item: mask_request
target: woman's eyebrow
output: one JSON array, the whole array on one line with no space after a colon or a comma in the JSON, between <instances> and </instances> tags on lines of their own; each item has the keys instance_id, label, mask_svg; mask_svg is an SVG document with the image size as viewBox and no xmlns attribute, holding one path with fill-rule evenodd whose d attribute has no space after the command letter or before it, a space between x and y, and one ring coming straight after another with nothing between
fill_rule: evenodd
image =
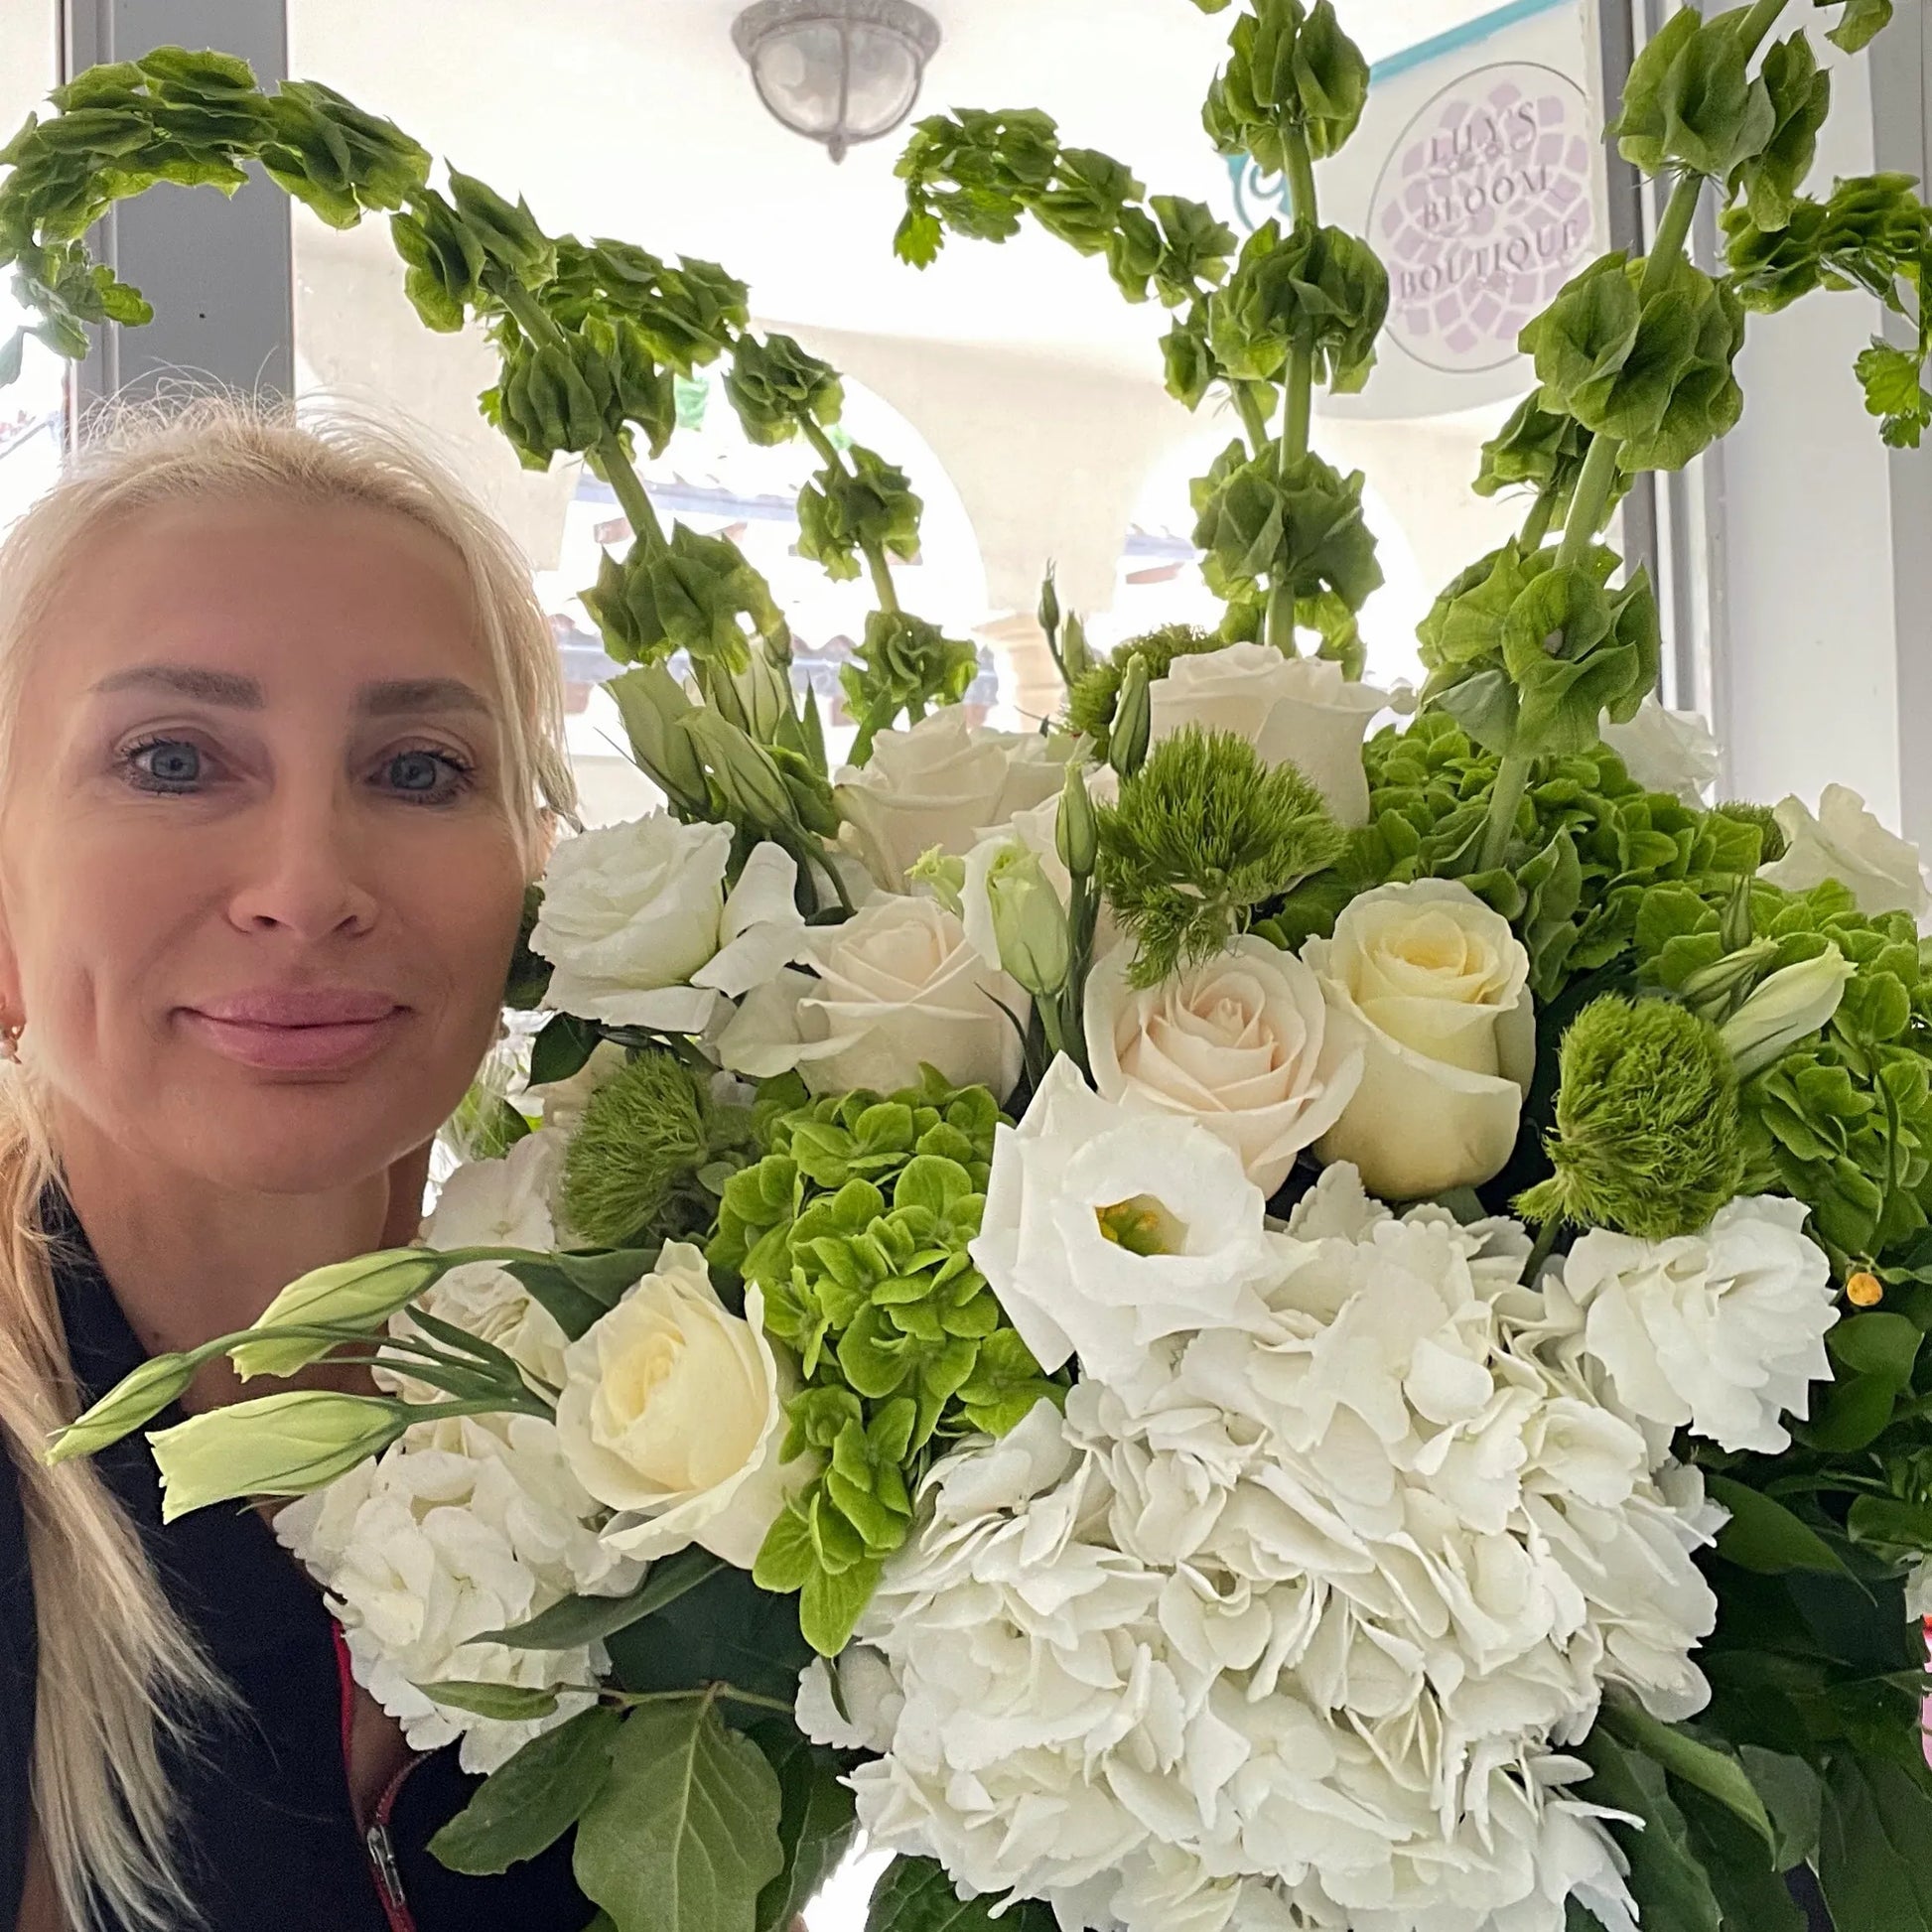
<instances>
[{"instance_id":1,"label":"woman's eyebrow","mask_svg":"<svg viewBox=\"0 0 1932 1932\"><path fill-rule=\"evenodd\" d=\"M207 667L177 664L148 664L114 672L96 682L91 691L98 696L129 688L156 688L202 702L237 709L260 710L267 706L262 684L252 677ZM435 711L488 712L490 707L481 692L458 677L437 677L379 680L364 684L357 693L355 708L359 715L381 718Z\"/></svg>"}]
</instances>

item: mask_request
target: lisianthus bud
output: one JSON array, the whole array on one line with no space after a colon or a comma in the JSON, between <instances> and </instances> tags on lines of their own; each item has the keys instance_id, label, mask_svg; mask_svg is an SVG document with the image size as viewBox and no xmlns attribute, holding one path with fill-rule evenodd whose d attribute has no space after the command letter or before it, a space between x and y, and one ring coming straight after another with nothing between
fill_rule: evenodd
<instances>
[{"instance_id":1,"label":"lisianthus bud","mask_svg":"<svg viewBox=\"0 0 1932 1932\"><path fill-rule=\"evenodd\" d=\"M1092 653L1087 641L1083 622L1078 614L1069 612L1064 620L1061 641L1061 654L1069 683L1083 675L1092 665Z\"/></svg>"},{"instance_id":2,"label":"lisianthus bud","mask_svg":"<svg viewBox=\"0 0 1932 1932\"><path fill-rule=\"evenodd\" d=\"M781 775L769 756L746 735L717 714L696 708L683 719L681 728L712 769L736 822L766 831L791 825L794 817L790 797Z\"/></svg>"},{"instance_id":3,"label":"lisianthus bud","mask_svg":"<svg viewBox=\"0 0 1932 1932\"><path fill-rule=\"evenodd\" d=\"M1760 970L1777 951L1777 941L1766 938L1743 944L1712 963L1689 974L1673 993L1674 1000L1702 1018L1720 1026L1742 1000Z\"/></svg>"},{"instance_id":4,"label":"lisianthus bud","mask_svg":"<svg viewBox=\"0 0 1932 1932\"><path fill-rule=\"evenodd\" d=\"M1125 779L1134 776L1146 759L1151 734L1151 704L1148 669L1145 660L1137 654L1129 658L1123 674L1109 738L1108 758L1114 769Z\"/></svg>"},{"instance_id":5,"label":"lisianthus bud","mask_svg":"<svg viewBox=\"0 0 1932 1932\"><path fill-rule=\"evenodd\" d=\"M1056 848L1061 862L1074 878L1090 877L1098 860L1098 818L1088 789L1086 765L1070 760L1061 794L1055 829Z\"/></svg>"},{"instance_id":6,"label":"lisianthus bud","mask_svg":"<svg viewBox=\"0 0 1932 1932\"><path fill-rule=\"evenodd\" d=\"M695 707L663 664L656 663L627 670L607 682L603 688L616 702L636 761L673 800L702 806L709 795L703 767L690 741L677 726Z\"/></svg>"},{"instance_id":7,"label":"lisianthus bud","mask_svg":"<svg viewBox=\"0 0 1932 1932\"><path fill-rule=\"evenodd\" d=\"M254 1324L256 1331L285 1326L342 1325L366 1334L383 1326L391 1315L425 1291L444 1271L448 1263L434 1251L408 1248L380 1251L311 1271L281 1291ZM322 1357L333 1344L328 1338L263 1336L234 1346L229 1355L243 1380L262 1374L287 1376Z\"/></svg>"},{"instance_id":8,"label":"lisianthus bud","mask_svg":"<svg viewBox=\"0 0 1932 1932\"><path fill-rule=\"evenodd\" d=\"M719 663L700 667L699 673L705 697L724 718L761 746L772 742L782 719L790 714L790 697L787 682L760 645L753 646L744 669L734 671Z\"/></svg>"},{"instance_id":9,"label":"lisianthus bud","mask_svg":"<svg viewBox=\"0 0 1932 1932\"><path fill-rule=\"evenodd\" d=\"M907 885L925 887L935 900L956 916L960 916L963 910L962 894L965 882L966 862L963 858L946 852L941 846L935 845L922 854L906 872Z\"/></svg>"},{"instance_id":10,"label":"lisianthus bud","mask_svg":"<svg viewBox=\"0 0 1932 1932\"><path fill-rule=\"evenodd\" d=\"M1043 576L1037 611L1039 625L1052 638L1058 630L1061 621L1061 612L1056 590L1054 566L1049 561Z\"/></svg>"},{"instance_id":11,"label":"lisianthus bud","mask_svg":"<svg viewBox=\"0 0 1932 1932\"><path fill-rule=\"evenodd\" d=\"M114 1444L159 1413L185 1391L199 1364L191 1355L165 1354L145 1361L70 1425L57 1433L43 1456L50 1466L77 1455L90 1455Z\"/></svg>"},{"instance_id":12,"label":"lisianthus bud","mask_svg":"<svg viewBox=\"0 0 1932 1932\"><path fill-rule=\"evenodd\" d=\"M1777 1059L1791 1044L1828 1025L1842 1001L1846 984L1857 970L1833 944L1823 952L1773 973L1761 982L1722 1029L1722 1037L1734 1062L1739 1080L1747 1079Z\"/></svg>"},{"instance_id":13,"label":"lisianthus bud","mask_svg":"<svg viewBox=\"0 0 1932 1932\"><path fill-rule=\"evenodd\" d=\"M150 1434L149 1441L164 1481L163 1516L165 1523L210 1503L262 1495L299 1496L320 1488L387 1449L409 1427L408 1405L328 1391L287 1391L200 1414L175 1427Z\"/></svg>"},{"instance_id":14,"label":"lisianthus bud","mask_svg":"<svg viewBox=\"0 0 1932 1932\"><path fill-rule=\"evenodd\" d=\"M1064 911L1035 852L1015 842L996 855L987 873L987 892L1002 967L1027 991L1036 997L1050 997L1064 985L1070 968L1070 943Z\"/></svg>"}]
</instances>

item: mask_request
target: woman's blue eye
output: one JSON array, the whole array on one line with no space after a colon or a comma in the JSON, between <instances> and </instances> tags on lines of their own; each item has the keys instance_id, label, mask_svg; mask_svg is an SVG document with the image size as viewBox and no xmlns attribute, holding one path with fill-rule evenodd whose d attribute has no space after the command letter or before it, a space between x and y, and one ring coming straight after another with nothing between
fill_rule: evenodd
<instances>
[{"instance_id":1,"label":"woman's blue eye","mask_svg":"<svg viewBox=\"0 0 1932 1932\"><path fill-rule=\"evenodd\" d=\"M443 774L443 761L428 752L412 751L399 754L390 760L389 768L392 779L400 789L414 791L430 791L435 789Z\"/></svg>"},{"instance_id":2,"label":"woman's blue eye","mask_svg":"<svg viewBox=\"0 0 1932 1932\"><path fill-rule=\"evenodd\" d=\"M159 740L134 748L126 757L138 782L146 780L149 788L171 788L196 782L202 777L202 752L188 741Z\"/></svg>"},{"instance_id":3,"label":"woman's blue eye","mask_svg":"<svg viewBox=\"0 0 1932 1932\"><path fill-rule=\"evenodd\" d=\"M452 754L412 748L392 755L385 767L388 783L413 802L427 804L454 803L474 782L471 767Z\"/></svg>"}]
</instances>

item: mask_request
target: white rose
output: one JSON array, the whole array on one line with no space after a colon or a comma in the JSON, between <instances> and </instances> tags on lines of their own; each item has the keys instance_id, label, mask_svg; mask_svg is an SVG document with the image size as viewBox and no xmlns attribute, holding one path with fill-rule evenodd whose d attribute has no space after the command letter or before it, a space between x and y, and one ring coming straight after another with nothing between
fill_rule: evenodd
<instances>
[{"instance_id":1,"label":"white rose","mask_svg":"<svg viewBox=\"0 0 1932 1932\"><path fill-rule=\"evenodd\" d=\"M1526 952L1504 919L1456 881L1427 880L1378 888L1357 897L1341 912L1331 940L1309 940L1302 956L1318 976L1330 1004L1366 1030L1364 1076L1338 1122L1316 1145L1323 1162L1352 1161L1369 1189L1391 1200L1418 1197L1491 1179L1510 1159L1534 1062L1535 1033Z\"/></svg>"},{"instance_id":2,"label":"white rose","mask_svg":"<svg viewBox=\"0 0 1932 1932\"><path fill-rule=\"evenodd\" d=\"M1003 1099L1017 1083L1024 1063L1021 1037L1008 1010L1024 1025L1030 1005L1023 990L974 951L957 916L927 898L884 895L870 901L846 924L812 930L803 955L818 977L787 970L749 997L718 1039L724 1065L753 1077L766 1077L795 1066L815 1093L865 1088L888 1093L918 1083L920 1062L932 1063L954 1085L983 1084Z\"/></svg>"},{"instance_id":3,"label":"white rose","mask_svg":"<svg viewBox=\"0 0 1932 1932\"><path fill-rule=\"evenodd\" d=\"M756 846L729 895L724 883L733 835L729 824L683 824L661 813L628 823L580 833L559 846L545 874L543 903L530 940L531 949L554 964L547 1002L579 1017L685 1034L701 1034L729 995L738 996L766 981L797 953L806 928L793 900L797 869L791 857L769 841Z\"/></svg>"},{"instance_id":4,"label":"white rose","mask_svg":"<svg viewBox=\"0 0 1932 1932\"><path fill-rule=\"evenodd\" d=\"M1803 1231L1806 1206L1783 1196L1734 1198L1700 1235L1653 1242L1595 1229L1580 1239L1563 1264L1563 1285L1585 1314L1584 1347L1603 1366L1623 1407L1645 1422L1690 1429L1731 1450L1781 1451L1790 1444L1782 1414L1807 1415L1810 1382L1831 1376L1823 1336L1838 1318L1828 1257Z\"/></svg>"},{"instance_id":5,"label":"white rose","mask_svg":"<svg viewBox=\"0 0 1932 1932\"><path fill-rule=\"evenodd\" d=\"M841 768L835 794L852 843L881 887L892 893L905 893L909 867L935 845L950 854L965 854L982 828L1004 824L1016 814L1055 797L1063 780L1064 766L1040 735L1010 733L968 724L958 707L944 706L908 729L879 733L866 766Z\"/></svg>"},{"instance_id":6,"label":"white rose","mask_svg":"<svg viewBox=\"0 0 1932 1932\"><path fill-rule=\"evenodd\" d=\"M556 1426L566 1460L588 1494L621 1513L604 1532L605 1544L621 1555L656 1559L697 1543L741 1569L749 1569L785 1500L787 1483L778 1463L784 1402L792 1380L762 1331L762 1292L748 1286L743 1318L730 1312L718 1299L701 1252L687 1243L666 1243L656 1267L566 1350Z\"/></svg>"},{"instance_id":7,"label":"white rose","mask_svg":"<svg viewBox=\"0 0 1932 1932\"><path fill-rule=\"evenodd\" d=\"M1189 967L1159 987L1137 992L1128 984L1129 950L1117 949L1094 966L1085 991L1084 1028L1095 1087L1104 1098L1134 1109L1196 1120L1237 1153L1251 1181L1267 1196L1282 1185L1299 1152L1334 1125L1362 1078L1363 1050L1360 1030L1339 1010L1329 1011L1314 973L1300 960L1254 936L1241 936L1217 958Z\"/></svg>"},{"instance_id":8,"label":"white rose","mask_svg":"<svg viewBox=\"0 0 1932 1932\"><path fill-rule=\"evenodd\" d=\"M1052 1372L1077 1351L1086 1374L1103 1380L1139 1366L1151 1342L1178 1331L1254 1323L1264 1314L1253 1285L1272 1266L1263 1227L1265 1200L1232 1149L1197 1124L1132 1112L1095 1095L1063 1055L1048 1068L1019 1128L999 1127L981 1233L968 1245L1003 1309L1042 1367Z\"/></svg>"},{"instance_id":9,"label":"white rose","mask_svg":"<svg viewBox=\"0 0 1932 1932\"><path fill-rule=\"evenodd\" d=\"M1605 719L1601 727L1602 742L1621 759L1630 777L1647 790L1676 796L1691 806L1701 805L1707 789L1717 782L1722 769L1722 755L1715 737L1699 713L1671 709L1647 695L1634 718L1621 724Z\"/></svg>"},{"instance_id":10,"label":"white rose","mask_svg":"<svg viewBox=\"0 0 1932 1932\"><path fill-rule=\"evenodd\" d=\"M1268 765L1292 763L1321 792L1339 823L1354 828L1368 822L1369 797L1361 747L1369 721L1390 702L1385 692L1346 679L1339 664L1324 659L1289 657L1270 645L1241 641L1216 651L1175 657L1166 675L1150 683L1151 743L1156 744L1188 725L1234 733L1250 743Z\"/></svg>"},{"instance_id":11,"label":"white rose","mask_svg":"<svg viewBox=\"0 0 1932 1932\"><path fill-rule=\"evenodd\" d=\"M1792 795L1773 808L1775 817L1789 844L1783 857L1759 869L1759 878L1791 892L1805 892L1827 880L1837 880L1851 890L1861 911L1868 915L1900 908L1922 918L1929 902L1917 847L1888 831L1866 807L1863 797L1846 786L1831 783L1824 788L1816 816Z\"/></svg>"}]
</instances>

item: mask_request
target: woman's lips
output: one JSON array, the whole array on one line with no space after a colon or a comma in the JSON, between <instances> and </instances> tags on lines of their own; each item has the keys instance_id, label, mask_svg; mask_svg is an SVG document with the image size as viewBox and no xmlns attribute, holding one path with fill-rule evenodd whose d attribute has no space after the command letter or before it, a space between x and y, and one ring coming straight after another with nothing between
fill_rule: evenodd
<instances>
[{"instance_id":1,"label":"woman's lips","mask_svg":"<svg viewBox=\"0 0 1932 1932\"><path fill-rule=\"evenodd\" d=\"M349 1067L371 1056L382 1046L397 1024L407 1017L408 1009L396 1007L377 1019L307 1025L287 1025L218 1018L195 1009L181 1009L181 1018L195 1036L219 1054L247 1067L271 1070L335 1070Z\"/></svg>"}]
</instances>

